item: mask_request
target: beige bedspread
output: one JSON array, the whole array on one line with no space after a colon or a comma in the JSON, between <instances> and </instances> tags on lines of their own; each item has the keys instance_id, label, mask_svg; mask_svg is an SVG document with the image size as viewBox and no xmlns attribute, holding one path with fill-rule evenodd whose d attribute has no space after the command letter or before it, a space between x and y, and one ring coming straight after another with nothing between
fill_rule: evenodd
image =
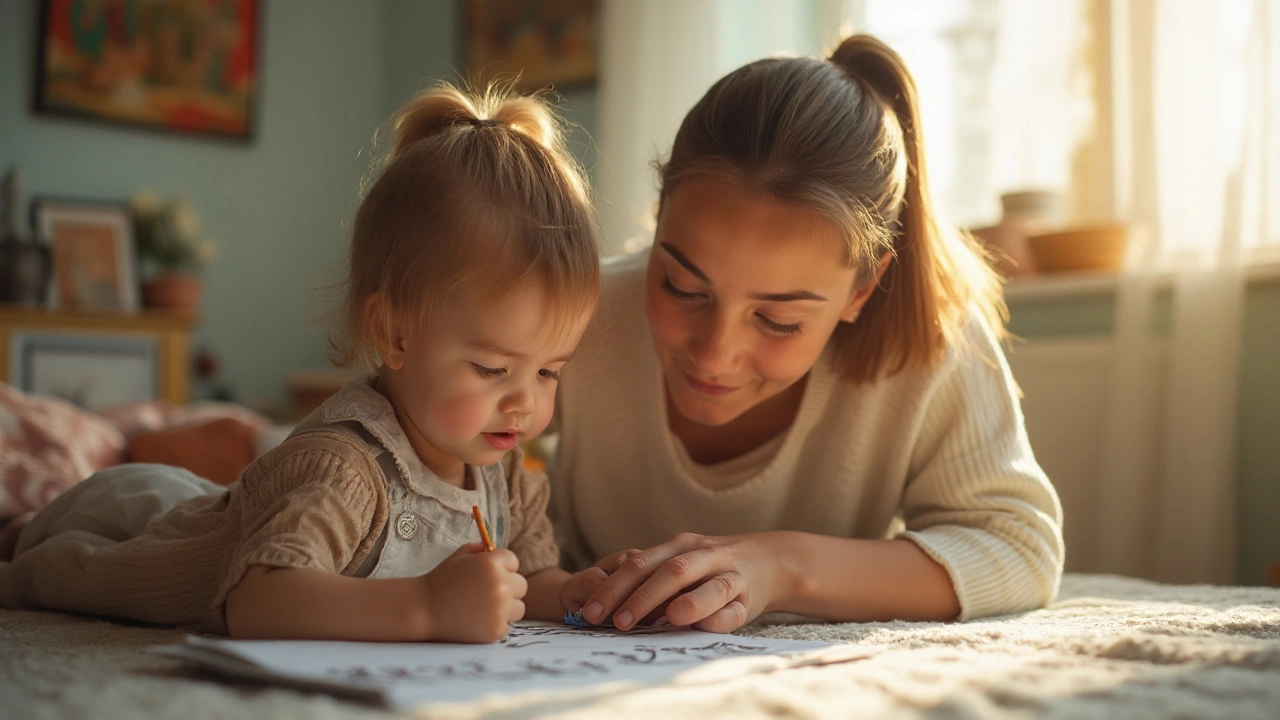
<instances>
[{"instance_id":1,"label":"beige bedspread","mask_svg":"<svg viewBox=\"0 0 1280 720\"><path fill-rule=\"evenodd\" d=\"M751 625L739 634L858 643L880 649L873 657L843 664L794 669L707 686L651 688L612 696L583 705L517 705L495 700L437 711L432 717L520 717L539 715L580 718L815 718L1100 718L1280 718L1280 589L1165 585L1107 576L1067 575L1058 601L1047 609L1022 615L956 624L915 623ZM129 626L55 613L0 611L0 718L271 718L275 720L400 717L377 708L278 688L223 684L194 674L180 662L145 652L148 646L181 641L180 631Z\"/></svg>"}]
</instances>

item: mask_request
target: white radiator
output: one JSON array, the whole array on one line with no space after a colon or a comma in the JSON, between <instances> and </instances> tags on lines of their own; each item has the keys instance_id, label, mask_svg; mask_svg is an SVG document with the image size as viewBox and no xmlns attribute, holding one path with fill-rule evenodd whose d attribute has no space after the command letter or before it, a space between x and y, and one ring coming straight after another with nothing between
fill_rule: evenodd
<instances>
[{"instance_id":1,"label":"white radiator","mask_svg":"<svg viewBox=\"0 0 1280 720\"><path fill-rule=\"evenodd\" d=\"M1097 525L1106 515L1099 512L1100 493L1099 482L1110 408L1110 392L1114 347L1110 338L1076 338L1017 342L1009 354L1010 367L1023 393L1022 405L1028 434L1037 459L1055 486L1063 507L1067 571L1096 572L1106 565L1099 558L1107 549L1094 546ZM1153 374L1167 374L1167 348L1163 342L1152 342L1146 350L1148 366ZM1142 412L1151 414L1148 430L1161 424L1162 403L1157 402ZM1137 449L1150 446L1143 438L1121 439L1125 446Z\"/></svg>"}]
</instances>

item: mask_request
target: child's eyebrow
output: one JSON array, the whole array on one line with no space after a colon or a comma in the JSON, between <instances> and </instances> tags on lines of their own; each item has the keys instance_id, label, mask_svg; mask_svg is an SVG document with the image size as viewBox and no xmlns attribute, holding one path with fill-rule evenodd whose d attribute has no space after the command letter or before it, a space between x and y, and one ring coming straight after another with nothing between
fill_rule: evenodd
<instances>
[{"instance_id":1,"label":"child's eyebrow","mask_svg":"<svg viewBox=\"0 0 1280 720\"><path fill-rule=\"evenodd\" d=\"M765 293L753 292L748 294L749 298L769 302L786 302L800 300L828 301L826 297L807 290L797 290L783 293ZM670 256L687 269L691 273L709 285L712 284L705 274L676 248L665 242L658 243Z\"/></svg>"},{"instance_id":2,"label":"child's eyebrow","mask_svg":"<svg viewBox=\"0 0 1280 720\"><path fill-rule=\"evenodd\" d=\"M471 350L488 353L523 361L528 359L527 355L491 342L475 342L468 343L467 347ZM574 354L571 353L552 359L548 362L567 362L572 359Z\"/></svg>"}]
</instances>

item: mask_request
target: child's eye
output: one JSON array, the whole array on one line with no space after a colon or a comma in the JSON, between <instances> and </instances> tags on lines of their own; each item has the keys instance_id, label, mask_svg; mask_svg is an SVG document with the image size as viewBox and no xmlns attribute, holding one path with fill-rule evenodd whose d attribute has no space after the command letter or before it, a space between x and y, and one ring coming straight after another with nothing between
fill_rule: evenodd
<instances>
[{"instance_id":1,"label":"child's eye","mask_svg":"<svg viewBox=\"0 0 1280 720\"><path fill-rule=\"evenodd\" d=\"M548 369L541 369L539 372L540 377L557 382L560 380L560 372Z\"/></svg>"},{"instance_id":2,"label":"child's eye","mask_svg":"<svg viewBox=\"0 0 1280 720\"><path fill-rule=\"evenodd\" d=\"M775 322L764 316L757 314L757 317L761 320L767 331L774 334L787 336L799 334L803 328L803 323L784 324Z\"/></svg>"},{"instance_id":3,"label":"child's eye","mask_svg":"<svg viewBox=\"0 0 1280 720\"><path fill-rule=\"evenodd\" d=\"M678 300L689 300L702 297L700 294L687 292L676 287L671 282L669 276L664 276L660 284L660 286L663 292Z\"/></svg>"},{"instance_id":4,"label":"child's eye","mask_svg":"<svg viewBox=\"0 0 1280 720\"><path fill-rule=\"evenodd\" d=\"M471 363L474 372L483 379L494 379L500 377L507 371L502 368L492 368L476 364L477 363Z\"/></svg>"}]
</instances>

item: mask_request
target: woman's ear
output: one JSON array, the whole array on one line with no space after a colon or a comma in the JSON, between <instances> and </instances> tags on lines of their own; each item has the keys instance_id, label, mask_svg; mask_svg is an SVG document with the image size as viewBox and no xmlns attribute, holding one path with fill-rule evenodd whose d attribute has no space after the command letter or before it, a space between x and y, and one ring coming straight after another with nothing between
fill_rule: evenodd
<instances>
[{"instance_id":1,"label":"woman's ear","mask_svg":"<svg viewBox=\"0 0 1280 720\"><path fill-rule=\"evenodd\" d=\"M879 285L892 260L891 252L885 252L880 259L879 266L873 278L862 283L855 291L841 314L840 321L850 323L855 321L868 300Z\"/></svg>"},{"instance_id":2,"label":"woman's ear","mask_svg":"<svg viewBox=\"0 0 1280 720\"><path fill-rule=\"evenodd\" d=\"M394 314L382 294L375 293L367 296L363 308L365 325L384 366L392 370L398 370L404 365L404 338L397 323L393 322Z\"/></svg>"}]
</instances>

